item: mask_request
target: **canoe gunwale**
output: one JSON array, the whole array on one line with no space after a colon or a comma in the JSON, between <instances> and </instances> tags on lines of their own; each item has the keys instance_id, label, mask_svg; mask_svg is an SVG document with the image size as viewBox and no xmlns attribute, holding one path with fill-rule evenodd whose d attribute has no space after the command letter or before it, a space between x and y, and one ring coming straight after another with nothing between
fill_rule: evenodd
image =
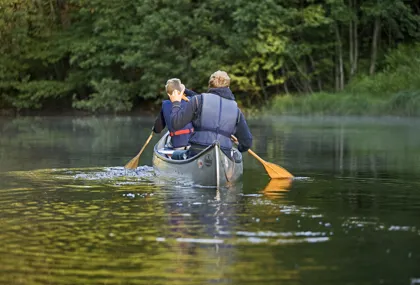
<instances>
[{"instance_id":1,"label":"canoe gunwale","mask_svg":"<svg viewBox=\"0 0 420 285\"><path fill-rule=\"evenodd\" d=\"M196 155L190 158L183 160L173 160L166 157L159 153L158 148L161 144L161 140L165 140L169 133L167 133L160 139L158 143L155 144L154 149L154 153L158 158L163 160L168 163L173 164L187 164L194 161L203 156L212 150L217 144L218 146L218 142L215 142L211 145L206 148Z\"/></svg>"}]
</instances>

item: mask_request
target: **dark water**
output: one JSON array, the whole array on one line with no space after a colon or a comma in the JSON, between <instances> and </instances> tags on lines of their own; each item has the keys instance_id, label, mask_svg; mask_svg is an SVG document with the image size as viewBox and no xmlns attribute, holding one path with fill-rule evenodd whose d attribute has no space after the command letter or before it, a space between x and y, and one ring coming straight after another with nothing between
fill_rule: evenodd
<instances>
[{"instance_id":1,"label":"dark water","mask_svg":"<svg viewBox=\"0 0 420 285\"><path fill-rule=\"evenodd\" d=\"M283 117L249 121L255 140L254 151L268 161L281 165L298 177L291 185L280 181L270 182L263 168L250 155L245 155L245 174L242 182L229 189L209 189L195 188L155 176L151 167L151 149L156 137L141 158L141 166L136 172L123 170L122 166L135 155L149 135L153 119L123 118L35 118L0 119L0 284L409 284L420 284L420 120L396 119L309 118Z\"/></svg>"}]
</instances>

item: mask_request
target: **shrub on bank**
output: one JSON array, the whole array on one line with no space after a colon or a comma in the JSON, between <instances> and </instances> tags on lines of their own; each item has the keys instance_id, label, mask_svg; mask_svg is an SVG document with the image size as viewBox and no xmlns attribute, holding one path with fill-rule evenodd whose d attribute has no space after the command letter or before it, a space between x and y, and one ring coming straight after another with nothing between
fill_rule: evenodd
<instances>
[{"instance_id":1,"label":"shrub on bank","mask_svg":"<svg viewBox=\"0 0 420 285\"><path fill-rule=\"evenodd\" d=\"M387 109L385 111L391 115L412 116L420 116L420 91L403 91L395 94L388 100L386 105Z\"/></svg>"},{"instance_id":2,"label":"shrub on bank","mask_svg":"<svg viewBox=\"0 0 420 285\"><path fill-rule=\"evenodd\" d=\"M288 114L307 114L330 115L386 115L409 116L420 116L420 44L407 46L403 45L386 55L384 70L372 76L362 75L352 80L347 86L343 92L335 93L318 93L302 96L278 96L274 99L272 111L277 113Z\"/></svg>"},{"instance_id":3,"label":"shrub on bank","mask_svg":"<svg viewBox=\"0 0 420 285\"><path fill-rule=\"evenodd\" d=\"M375 96L363 94L364 95L357 95L345 93L317 93L305 96L279 96L274 99L271 111L273 113L301 115L311 114L318 115L386 115L409 116L420 116L420 91L401 91L389 97L379 98Z\"/></svg>"},{"instance_id":4,"label":"shrub on bank","mask_svg":"<svg viewBox=\"0 0 420 285\"><path fill-rule=\"evenodd\" d=\"M280 96L275 98L273 104L273 111L277 113L279 112L283 114L294 114L303 115L307 114L326 115L352 115L373 114L377 114L382 102L376 99L369 98L366 96L355 96L350 94L324 93L315 93L315 94L304 96Z\"/></svg>"}]
</instances>

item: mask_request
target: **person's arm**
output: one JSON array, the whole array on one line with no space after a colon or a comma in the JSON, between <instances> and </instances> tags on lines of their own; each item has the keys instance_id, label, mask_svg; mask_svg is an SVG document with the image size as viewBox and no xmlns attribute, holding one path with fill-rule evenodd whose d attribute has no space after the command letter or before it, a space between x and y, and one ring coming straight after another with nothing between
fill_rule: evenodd
<instances>
[{"instance_id":1,"label":"person's arm","mask_svg":"<svg viewBox=\"0 0 420 285\"><path fill-rule=\"evenodd\" d=\"M163 115L163 111L161 110L159 114L156 118L154 125L153 130L155 133L160 133L166 126L166 124Z\"/></svg>"},{"instance_id":2,"label":"person's arm","mask_svg":"<svg viewBox=\"0 0 420 285\"><path fill-rule=\"evenodd\" d=\"M181 102L179 101L175 101L175 99L172 103L171 120L171 125L175 130L179 130L181 129L187 124L193 121L197 112L199 104L201 104L201 96L198 95L191 98L190 101L181 108Z\"/></svg>"},{"instance_id":3,"label":"person's arm","mask_svg":"<svg viewBox=\"0 0 420 285\"><path fill-rule=\"evenodd\" d=\"M252 146L252 142L253 138L245 119L244 116L240 110L239 113L239 122L238 122L236 131L235 135L239 142L238 149L241 152L246 152Z\"/></svg>"},{"instance_id":4,"label":"person's arm","mask_svg":"<svg viewBox=\"0 0 420 285\"><path fill-rule=\"evenodd\" d=\"M184 94L188 97L192 97L196 95L197 95L199 94L194 91L186 88L184 92Z\"/></svg>"}]
</instances>

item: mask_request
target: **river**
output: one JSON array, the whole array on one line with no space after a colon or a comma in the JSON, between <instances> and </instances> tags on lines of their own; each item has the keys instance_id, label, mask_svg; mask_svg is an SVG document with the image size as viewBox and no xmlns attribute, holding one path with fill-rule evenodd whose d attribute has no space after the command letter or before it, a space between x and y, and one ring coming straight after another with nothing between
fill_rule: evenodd
<instances>
[{"instance_id":1,"label":"river","mask_svg":"<svg viewBox=\"0 0 420 285\"><path fill-rule=\"evenodd\" d=\"M153 118L118 117L18 117L0 119L0 284L288 284L420 284L420 120L395 118L299 117L271 117L248 120L249 125L254 136L254 151L267 161L281 165L297 177L293 182L270 181L263 167L250 155L244 154L244 176L241 182L229 188L207 189L174 182L155 175L151 166L152 146L159 139L156 135L141 158L137 171L125 171L122 166L135 156L150 134Z\"/></svg>"}]
</instances>

